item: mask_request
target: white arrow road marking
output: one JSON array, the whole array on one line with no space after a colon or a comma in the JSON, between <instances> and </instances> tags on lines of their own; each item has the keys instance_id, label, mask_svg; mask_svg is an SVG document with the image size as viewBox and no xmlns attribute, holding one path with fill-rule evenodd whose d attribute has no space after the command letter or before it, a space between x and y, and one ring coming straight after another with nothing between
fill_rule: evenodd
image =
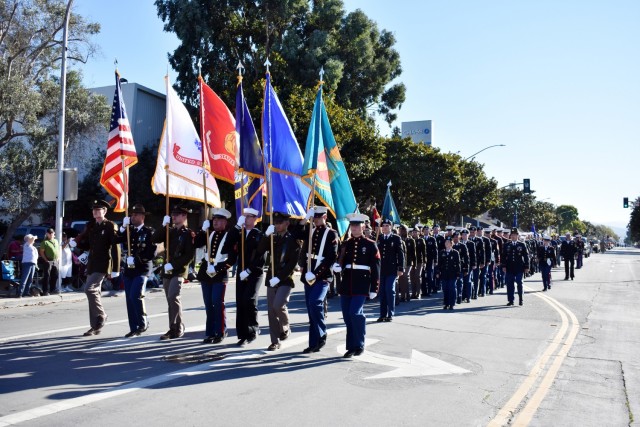
<instances>
[{"instance_id":1,"label":"white arrow road marking","mask_svg":"<svg viewBox=\"0 0 640 427\"><path fill-rule=\"evenodd\" d=\"M426 376L469 373L470 371L427 355L412 348L410 359L384 355L367 350L360 356L353 357L353 360L379 365L396 368L396 369L365 378L366 379L377 379ZM370 339L365 339L365 346L368 347L378 342L380 340ZM345 346L338 346L337 351L342 354L347 351Z\"/></svg>"}]
</instances>

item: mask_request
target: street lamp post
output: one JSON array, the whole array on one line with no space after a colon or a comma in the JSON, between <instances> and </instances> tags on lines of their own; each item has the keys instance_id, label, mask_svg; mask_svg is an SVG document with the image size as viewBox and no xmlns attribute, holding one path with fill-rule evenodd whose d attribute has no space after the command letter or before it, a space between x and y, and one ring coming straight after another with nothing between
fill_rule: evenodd
<instances>
[{"instance_id":1,"label":"street lamp post","mask_svg":"<svg viewBox=\"0 0 640 427\"><path fill-rule=\"evenodd\" d=\"M502 147L507 146L504 144L498 144L494 145L491 145L484 148L470 156L462 160L465 161L474 157L478 154L484 151L494 147Z\"/></svg>"}]
</instances>

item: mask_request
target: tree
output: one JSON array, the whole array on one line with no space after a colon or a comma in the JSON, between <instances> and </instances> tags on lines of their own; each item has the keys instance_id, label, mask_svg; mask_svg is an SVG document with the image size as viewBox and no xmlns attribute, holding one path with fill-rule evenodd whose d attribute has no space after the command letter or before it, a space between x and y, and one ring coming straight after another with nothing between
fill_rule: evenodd
<instances>
[{"instance_id":1,"label":"tree","mask_svg":"<svg viewBox=\"0 0 640 427\"><path fill-rule=\"evenodd\" d=\"M573 232L578 231L582 232L585 228L583 223L580 221L578 212L577 208L571 205L561 205L556 208L556 212L558 217L559 223L559 233Z\"/></svg>"},{"instance_id":2,"label":"tree","mask_svg":"<svg viewBox=\"0 0 640 427\"><path fill-rule=\"evenodd\" d=\"M62 32L67 3L59 0L15 0L0 2L0 120L0 190L4 210L10 218L5 237L0 244L0 254L4 252L14 230L42 204L42 176L44 168L52 168L56 166L55 158L59 120L59 67L62 45ZM66 137L70 153L89 134L103 128L108 123L109 109L104 98L91 94L82 87L80 73L69 70L67 77ZM69 41L68 56L70 60L85 62L94 51L94 46L89 42L90 36L99 31L99 25L85 21L81 16L71 14L69 24Z\"/></svg>"},{"instance_id":3,"label":"tree","mask_svg":"<svg viewBox=\"0 0 640 427\"><path fill-rule=\"evenodd\" d=\"M627 229L627 233L628 237L631 242L640 242L640 197L635 200L634 207L630 215L630 220Z\"/></svg>"},{"instance_id":4,"label":"tree","mask_svg":"<svg viewBox=\"0 0 640 427\"><path fill-rule=\"evenodd\" d=\"M190 106L195 106L197 99L197 61L202 59L202 76L226 100L234 99L236 83L236 66L240 60L245 65L247 81L254 83L244 88L248 103L258 109L261 104L262 88L260 81L265 75L264 61L268 58L271 63L271 71L281 99L289 98L296 85L312 88L317 84L319 68L324 67L328 90L335 91L337 103L358 112L363 119L367 119L371 108L375 108L390 123L396 119L395 111L405 100L405 86L401 83L389 86L391 81L401 74L400 57L394 47L395 39L392 33L382 30L359 9L347 15L341 0L293 0L221 1L155 0L158 14L165 23L165 31L174 32L181 41L180 45L169 57L170 64L179 73L175 88Z\"/></svg>"}]
</instances>

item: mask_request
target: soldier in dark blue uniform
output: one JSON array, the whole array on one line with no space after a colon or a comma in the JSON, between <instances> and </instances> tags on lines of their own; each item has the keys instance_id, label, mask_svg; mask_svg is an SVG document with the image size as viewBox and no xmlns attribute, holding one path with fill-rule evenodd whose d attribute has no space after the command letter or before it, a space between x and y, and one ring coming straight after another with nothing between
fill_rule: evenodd
<instances>
[{"instance_id":1,"label":"soldier in dark blue uniform","mask_svg":"<svg viewBox=\"0 0 640 427\"><path fill-rule=\"evenodd\" d=\"M551 242L551 238L545 235L543 238L543 245L538 247L538 260L543 282L543 291L546 291L551 288L551 274L552 266L555 264L556 256L554 247L550 244Z\"/></svg>"},{"instance_id":2,"label":"soldier in dark blue uniform","mask_svg":"<svg viewBox=\"0 0 640 427\"><path fill-rule=\"evenodd\" d=\"M412 237L408 233L408 228L404 225L400 225L399 229L399 233L403 243L404 243L405 257L405 268L402 276L398 278L398 298L399 302L409 301L411 297L410 292L410 279L417 260L416 255L416 249L415 242Z\"/></svg>"},{"instance_id":3,"label":"soldier in dark blue uniform","mask_svg":"<svg viewBox=\"0 0 640 427\"><path fill-rule=\"evenodd\" d=\"M346 349L345 358L361 355L364 350L366 329L366 317L363 309L366 298L375 298L379 286L380 254L374 241L367 238L363 235L363 223L367 216L363 214L354 213L346 215L350 225L351 238L345 241L339 262L333 267L336 274L342 272L342 279L338 290L341 296L341 307L347 330L346 337Z\"/></svg>"},{"instance_id":4,"label":"soldier in dark blue uniform","mask_svg":"<svg viewBox=\"0 0 640 427\"><path fill-rule=\"evenodd\" d=\"M468 239L469 234L469 230L465 228L461 232L461 242L466 246L469 259L469 266L467 272L463 277L462 298L464 302L468 303L470 302L472 285L471 280L475 271L477 271L476 246L474 242Z\"/></svg>"},{"instance_id":5,"label":"soldier in dark blue uniform","mask_svg":"<svg viewBox=\"0 0 640 427\"><path fill-rule=\"evenodd\" d=\"M258 296L260 287L264 280L264 273L263 269L266 258L264 253L261 258L256 258L258 245L264 234L255 226L259 212L252 208L244 208L242 216L238 218L236 227L245 236L240 238L236 284L236 330L239 341L237 345L242 346L255 340L259 333L258 314ZM250 267L255 265L254 269Z\"/></svg>"},{"instance_id":6,"label":"soldier in dark blue uniform","mask_svg":"<svg viewBox=\"0 0 640 427\"><path fill-rule=\"evenodd\" d=\"M563 258L564 262L565 272L565 276L564 280L574 280L574 267L575 257L577 250L575 243L571 238L571 234L566 232L566 240L561 243L560 252Z\"/></svg>"},{"instance_id":7,"label":"soldier in dark blue uniform","mask_svg":"<svg viewBox=\"0 0 640 427\"><path fill-rule=\"evenodd\" d=\"M432 292L436 292L437 290L435 282L435 267L437 263L438 253L438 243L434 236L429 234L430 227L425 225L422 229L426 247L426 255L423 275L422 292L423 296L430 296Z\"/></svg>"},{"instance_id":8,"label":"soldier in dark blue uniform","mask_svg":"<svg viewBox=\"0 0 640 427\"><path fill-rule=\"evenodd\" d=\"M503 245L505 244L508 239L502 237L503 228L497 227L492 231L492 238L496 239L497 245L497 252L498 256L502 253L503 249ZM504 288L504 274L501 268L498 268L500 264L499 259L496 265L496 288Z\"/></svg>"},{"instance_id":9,"label":"soldier in dark blue uniform","mask_svg":"<svg viewBox=\"0 0 640 427\"><path fill-rule=\"evenodd\" d=\"M153 260L156 249L153 239L154 229L144 225L144 218L148 213L141 204L135 204L132 209L130 217L125 217L117 239L121 243L129 242L130 251L127 257L127 265L123 274L127 310L130 332L125 335L127 338L140 335L148 329L149 325L144 302L144 297L147 281L153 270ZM129 238L126 231L127 226L129 230Z\"/></svg>"},{"instance_id":10,"label":"soldier in dark blue uniform","mask_svg":"<svg viewBox=\"0 0 640 427\"><path fill-rule=\"evenodd\" d=\"M159 338L162 340L169 340L183 337L185 327L183 321L181 298L181 285L188 276L188 268L194 257L195 249L193 242L195 235L187 226L187 216L190 210L183 206L175 206L171 212L171 216L164 216L162 226L168 227L168 246L166 239L167 234L166 230L154 234L154 243L163 243L166 251L163 278L163 287L168 305L169 330ZM173 222L173 226L169 225Z\"/></svg>"},{"instance_id":11,"label":"soldier in dark blue uniform","mask_svg":"<svg viewBox=\"0 0 640 427\"><path fill-rule=\"evenodd\" d=\"M479 226L477 234L480 240L482 240L484 252L484 260L485 258L484 267L480 268L479 279L479 289L478 296L483 297L491 291L490 286L488 274L490 265L492 260L492 252L491 243L488 237L485 237L483 228Z\"/></svg>"},{"instance_id":12,"label":"soldier in dark blue uniform","mask_svg":"<svg viewBox=\"0 0 640 427\"><path fill-rule=\"evenodd\" d=\"M297 239L303 241L303 245L300 255L299 264L302 268L301 279L304 285L305 299L309 320L309 344L302 353L310 353L319 351L326 343L327 336L325 320L324 303L329 287L329 282L332 278L332 266L336 262L339 238L336 232L326 225L327 207L317 206L307 211L307 217L301 221L293 234ZM303 226L307 221L312 219L313 223L311 239L309 235L309 228Z\"/></svg>"},{"instance_id":13,"label":"soldier in dark blue uniform","mask_svg":"<svg viewBox=\"0 0 640 427\"><path fill-rule=\"evenodd\" d=\"M453 249L457 251L460 255L461 267L461 272L456 282L456 303L461 305L462 301L463 290L464 284L468 278L471 264L467 246L466 244L460 241L460 231L455 231L452 236L453 245Z\"/></svg>"},{"instance_id":14,"label":"soldier in dark blue uniform","mask_svg":"<svg viewBox=\"0 0 640 427\"><path fill-rule=\"evenodd\" d=\"M236 227L227 230L228 219L232 216L230 212L223 208L215 208L212 212L213 231L209 234L207 232L211 225L210 220L205 220L201 230L195 237L194 244L196 248L207 246L207 238L209 238L209 245L196 276L200 282L206 314L206 323L204 343L220 343L228 335L226 323L226 314L224 298L228 281L228 271L236 262L237 258L239 231Z\"/></svg>"},{"instance_id":15,"label":"soldier in dark blue uniform","mask_svg":"<svg viewBox=\"0 0 640 427\"><path fill-rule=\"evenodd\" d=\"M510 242L505 244L501 258L502 262L502 268L505 273L505 279L507 287L508 306L514 306L514 293L515 291L514 282L517 283L517 287L519 299L519 305L523 305L523 292L522 281L524 273L528 271L529 261L529 255L526 247L523 242L518 241L519 232L517 228L511 228Z\"/></svg>"},{"instance_id":16,"label":"soldier in dark blue uniform","mask_svg":"<svg viewBox=\"0 0 640 427\"><path fill-rule=\"evenodd\" d=\"M453 243L451 237L447 237L445 240L445 249L439 252L439 256L437 270L437 277L442 281L442 285L444 300L444 309L452 310L456 302L456 282L462 271L460 255L456 250L452 249Z\"/></svg>"},{"instance_id":17,"label":"soldier in dark blue uniform","mask_svg":"<svg viewBox=\"0 0 640 427\"><path fill-rule=\"evenodd\" d=\"M405 255L400 237L391 232L392 222L388 219L384 219L381 223L382 232L379 236L378 241L378 246L381 256L380 297L380 317L376 320L379 322L385 321L390 322L395 314L395 305L396 287L397 279L403 275L405 262Z\"/></svg>"},{"instance_id":18,"label":"soldier in dark blue uniform","mask_svg":"<svg viewBox=\"0 0 640 427\"><path fill-rule=\"evenodd\" d=\"M473 270L472 281L473 283L471 299L477 299L479 291L482 271L486 264L485 259L484 243L482 239L476 235L478 233L478 229L476 226L472 226L469 228L470 232L470 239L474 244L476 248L476 262L477 268Z\"/></svg>"},{"instance_id":19,"label":"soldier in dark blue uniform","mask_svg":"<svg viewBox=\"0 0 640 427\"><path fill-rule=\"evenodd\" d=\"M489 294L493 294L493 292L496 287L497 282L496 271L500 263L500 256L499 252L498 243L492 236L492 229L484 229L485 236L484 237L489 240L490 244L490 260L489 264L487 268L487 291Z\"/></svg>"},{"instance_id":20,"label":"soldier in dark blue uniform","mask_svg":"<svg viewBox=\"0 0 640 427\"><path fill-rule=\"evenodd\" d=\"M288 230L290 223L290 217L287 213L273 212L273 225L270 225L265 232L265 237L259 242L255 261L250 270L255 273L262 263L261 259L267 251L272 252L266 277L267 283L267 304L271 343L267 349L269 351L275 351L281 347L281 341L286 339L291 335L288 310L289 296L294 285L293 276L300 253L300 245L293 235Z\"/></svg>"}]
</instances>

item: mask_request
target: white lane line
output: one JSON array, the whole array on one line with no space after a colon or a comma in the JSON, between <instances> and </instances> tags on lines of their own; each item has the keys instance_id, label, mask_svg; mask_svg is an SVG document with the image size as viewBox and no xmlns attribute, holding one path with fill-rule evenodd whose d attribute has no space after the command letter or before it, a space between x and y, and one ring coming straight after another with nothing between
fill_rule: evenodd
<instances>
[{"instance_id":1,"label":"white lane line","mask_svg":"<svg viewBox=\"0 0 640 427\"><path fill-rule=\"evenodd\" d=\"M517 411L519 406L533 388L536 382L542 373L546 364L556 350L563 343L563 338L569 328L569 324L567 316L564 311L560 309L559 303L553 299L540 294L536 292L534 295L542 299L558 312L561 318L562 322L561 326L552 341L539 358L523 382L505 405L500 409L496 415L487 425L491 427L503 426L509 424L509 420ZM551 299L559 305L550 304ZM525 290L532 291L532 289L525 286ZM571 320L575 319L574 315ZM565 308L569 313L571 312Z\"/></svg>"},{"instance_id":2,"label":"white lane line","mask_svg":"<svg viewBox=\"0 0 640 427\"><path fill-rule=\"evenodd\" d=\"M183 377L205 374L218 367L231 365L240 362L267 356L273 354L279 354L283 350L308 342L308 335L304 334L298 337L292 337L282 342L280 351L270 352L256 349L237 352L220 360L200 364L184 369L164 374L116 387L112 389L73 398L0 417L0 427L8 426L58 413L67 410L76 408L133 392ZM346 331L346 327L335 327L327 330L328 335L333 335Z\"/></svg>"}]
</instances>

